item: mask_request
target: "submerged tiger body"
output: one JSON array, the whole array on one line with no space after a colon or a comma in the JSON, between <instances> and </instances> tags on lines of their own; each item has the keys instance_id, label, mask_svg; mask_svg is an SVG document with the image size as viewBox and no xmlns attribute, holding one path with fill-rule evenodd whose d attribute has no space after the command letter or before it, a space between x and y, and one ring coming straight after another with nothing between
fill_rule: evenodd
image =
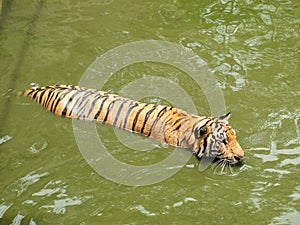
<instances>
[{"instance_id":1,"label":"submerged tiger body","mask_svg":"<svg viewBox=\"0 0 300 225\"><path fill-rule=\"evenodd\" d=\"M72 85L53 85L44 87L30 89L19 93L19 95L28 96L55 114L60 116L74 119L95 121L112 125L127 130L135 132L173 146L191 149L198 158L205 156L223 160L230 164L234 164L239 162L243 159L244 153L237 141L234 130L227 124L231 113L218 117L212 117L198 116L173 107L163 105L143 103L106 92Z\"/></svg>"}]
</instances>

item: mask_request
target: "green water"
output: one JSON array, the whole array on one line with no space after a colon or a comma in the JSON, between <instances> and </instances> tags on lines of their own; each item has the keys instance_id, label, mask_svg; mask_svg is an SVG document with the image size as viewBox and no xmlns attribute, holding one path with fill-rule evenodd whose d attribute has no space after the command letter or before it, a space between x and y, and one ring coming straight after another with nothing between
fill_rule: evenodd
<instances>
[{"instance_id":1,"label":"green water","mask_svg":"<svg viewBox=\"0 0 300 225\"><path fill-rule=\"evenodd\" d=\"M115 0L83 1L3 1L0 25L0 180L0 224L203 224L299 224L300 218L300 129L299 28L300 2L295 0L267 1L230 1L226 0L204 1L119 1ZM146 186L128 186L113 182L100 175L87 164L76 143L71 120L56 117L27 99L15 97L16 91L26 89L32 81L42 86L52 84L77 84L90 64L100 55L123 44L145 40L160 40L179 44L190 49L206 62L215 75L220 89L224 96L227 110L232 112L231 124L237 132L239 142L245 151L244 165L234 167L232 173L219 174L212 167L200 172L198 168L199 162L193 156L178 173L160 182ZM180 70L169 65L147 62L129 66L112 75L103 88L117 94L129 82L150 76L163 77L184 88L195 104L199 114L210 115L210 109L204 95L189 76ZM146 165L160 161L172 152L173 148L159 146L151 151L142 152L125 147L116 139L114 130L110 126L97 125L97 132L116 159L134 165ZM163 96L144 99L164 104ZM133 142L138 141L143 137L133 137ZM153 147L158 144L149 142Z\"/></svg>"}]
</instances>

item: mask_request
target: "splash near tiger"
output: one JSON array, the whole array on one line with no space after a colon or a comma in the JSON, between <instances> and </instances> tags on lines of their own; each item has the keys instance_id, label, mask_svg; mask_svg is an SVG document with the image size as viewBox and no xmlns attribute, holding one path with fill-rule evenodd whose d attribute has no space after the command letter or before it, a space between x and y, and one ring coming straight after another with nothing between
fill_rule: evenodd
<instances>
[{"instance_id":1,"label":"splash near tiger","mask_svg":"<svg viewBox=\"0 0 300 225\"><path fill-rule=\"evenodd\" d=\"M237 141L235 132L228 122L231 113L216 117L199 116L170 106L154 104L143 103L106 92L72 85L51 85L49 86L29 89L18 93L20 95L29 97L38 103L42 105L51 112L59 116L81 120L95 121L101 123L109 124L113 126L149 137L162 143L166 143L172 146L190 149L198 159L203 157L212 158L223 166L236 164L242 161L245 153Z\"/></svg>"}]
</instances>

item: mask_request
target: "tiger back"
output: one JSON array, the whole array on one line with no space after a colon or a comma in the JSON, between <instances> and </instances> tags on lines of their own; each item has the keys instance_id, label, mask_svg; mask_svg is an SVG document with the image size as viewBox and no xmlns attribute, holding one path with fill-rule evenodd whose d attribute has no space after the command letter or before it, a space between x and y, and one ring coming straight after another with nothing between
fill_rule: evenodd
<instances>
[{"instance_id":1,"label":"tiger back","mask_svg":"<svg viewBox=\"0 0 300 225\"><path fill-rule=\"evenodd\" d=\"M135 132L173 146L192 149L196 156L200 159L203 155L223 159L229 160L233 165L243 159L244 153L236 140L235 134L226 134L229 128L232 129L228 124L230 113L220 117L212 117L198 116L170 106L143 103L106 92L72 85L53 85L44 87L30 89L19 93L19 95L28 96L38 103L42 105L51 112L59 116L75 119L94 121L109 124L119 128Z\"/></svg>"}]
</instances>

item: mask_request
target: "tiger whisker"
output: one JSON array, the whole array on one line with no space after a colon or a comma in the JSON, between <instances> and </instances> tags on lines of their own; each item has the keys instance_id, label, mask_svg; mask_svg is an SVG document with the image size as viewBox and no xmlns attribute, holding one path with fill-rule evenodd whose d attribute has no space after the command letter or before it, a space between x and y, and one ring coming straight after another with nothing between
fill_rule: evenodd
<instances>
[{"instance_id":1,"label":"tiger whisker","mask_svg":"<svg viewBox=\"0 0 300 225\"><path fill-rule=\"evenodd\" d=\"M233 174L233 171L232 166L229 162L228 166L230 173Z\"/></svg>"},{"instance_id":2,"label":"tiger whisker","mask_svg":"<svg viewBox=\"0 0 300 225\"><path fill-rule=\"evenodd\" d=\"M215 162L212 164L212 168L215 169L220 166L220 163L222 163L223 159L219 159L219 160Z\"/></svg>"},{"instance_id":3,"label":"tiger whisker","mask_svg":"<svg viewBox=\"0 0 300 225\"><path fill-rule=\"evenodd\" d=\"M222 163L222 167L221 172L223 173L227 165L227 161L225 159Z\"/></svg>"},{"instance_id":4,"label":"tiger whisker","mask_svg":"<svg viewBox=\"0 0 300 225\"><path fill-rule=\"evenodd\" d=\"M227 172L226 169L228 168L229 173L233 173L232 165L230 161L226 159L220 159L214 163L213 166L214 172L215 174L219 173L223 174ZM220 169L220 172L217 171Z\"/></svg>"},{"instance_id":5,"label":"tiger whisker","mask_svg":"<svg viewBox=\"0 0 300 225\"><path fill-rule=\"evenodd\" d=\"M223 168L222 167L224 160L222 159L220 160L216 163L216 164L214 168L214 173L217 173L217 171L219 168ZM222 173L223 169L221 169L221 171Z\"/></svg>"}]
</instances>

